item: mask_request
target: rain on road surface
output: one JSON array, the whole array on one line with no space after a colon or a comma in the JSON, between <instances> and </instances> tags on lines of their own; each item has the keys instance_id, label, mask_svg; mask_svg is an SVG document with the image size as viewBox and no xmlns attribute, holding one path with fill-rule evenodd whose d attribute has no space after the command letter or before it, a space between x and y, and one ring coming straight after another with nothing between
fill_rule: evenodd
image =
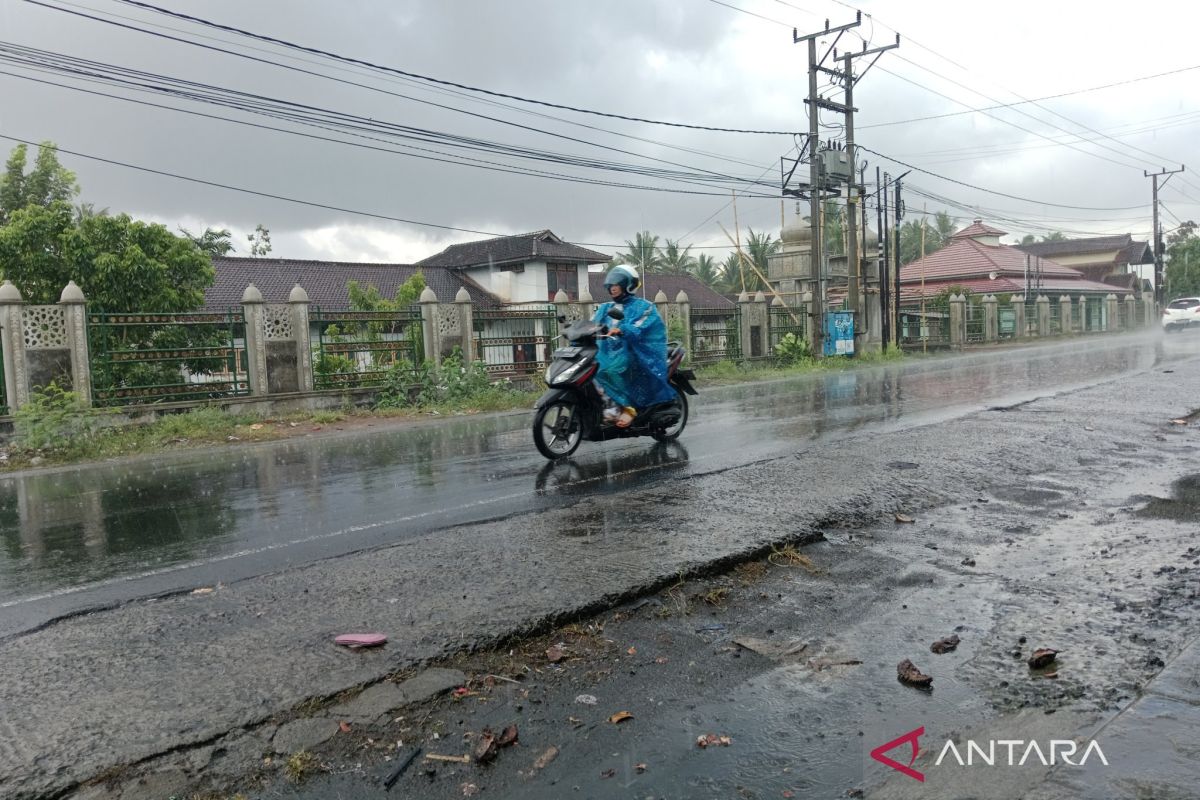
<instances>
[{"instance_id":1,"label":"rain on road surface","mask_svg":"<svg viewBox=\"0 0 1200 800\"><path fill-rule=\"evenodd\" d=\"M887 366L720 388L701 387L688 429L677 445L655 447L648 439L600 445L584 443L571 463L551 469L531 445L528 414L473 418L375 431L18 474L0 478L0 636L10 635L62 615L141 597L266 574L462 524L563 505L562 490L573 495L612 491L635 480L640 486L666 475L700 474L835 441L839 434L873 426L883 430L926 424L990 405L1012 403L1146 369L1159 362L1200 353L1200 337L1142 335L925 359Z\"/></svg>"}]
</instances>

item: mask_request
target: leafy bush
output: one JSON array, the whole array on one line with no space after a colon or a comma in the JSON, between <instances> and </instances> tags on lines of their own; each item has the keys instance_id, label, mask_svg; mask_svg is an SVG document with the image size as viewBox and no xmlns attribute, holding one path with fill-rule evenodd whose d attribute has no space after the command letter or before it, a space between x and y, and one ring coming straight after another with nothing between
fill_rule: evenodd
<instances>
[{"instance_id":1,"label":"leafy bush","mask_svg":"<svg viewBox=\"0 0 1200 800\"><path fill-rule=\"evenodd\" d=\"M35 390L28 402L14 413L14 422L18 443L26 449L44 451L61 451L68 450L93 436L97 429L96 412L87 406L76 392L63 389L53 380L48 386Z\"/></svg>"},{"instance_id":2,"label":"leafy bush","mask_svg":"<svg viewBox=\"0 0 1200 800\"><path fill-rule=\"evenodd\" d=\"M774 349L778 361L784 365L796 365L811 360L812 355L808 341L799 337L794 333L788 332L776 345Z\"/></svg>"},{"instance_id":3,"label":"leafy bush","mask_svg":"<svg viewBox=\"0 0 1200 800\"><path fill-rule=\"evenodd\" d=\"M493 383L482 361L465 362L460 349L456 348L439 366L427 361L416 371L402 361L385 373L385 384L378 397L377 408L429 407L448 406L458 409L467 408L506 408L522 392L507 381ZM414 387L420 387L414 398L412 391Z\"/></svg>"}]
</instances>

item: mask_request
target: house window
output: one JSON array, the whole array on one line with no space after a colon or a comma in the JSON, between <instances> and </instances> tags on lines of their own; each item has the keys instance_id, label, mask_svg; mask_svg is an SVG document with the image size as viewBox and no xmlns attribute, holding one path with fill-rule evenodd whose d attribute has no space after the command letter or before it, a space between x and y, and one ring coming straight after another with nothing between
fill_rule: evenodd
<instances>
[{"instance_id":1,"label":"house window","mask_svg":"<svg viewBox=\"0 0 1200 800\"><path fill-rule=\"evenodd\" d=\"M576 265L547 264L547 273L548 297L552 301L559 290L564 291L570 300L577 300L579 295L578 284L578 271Z\"/></svg>"}]
</instances>

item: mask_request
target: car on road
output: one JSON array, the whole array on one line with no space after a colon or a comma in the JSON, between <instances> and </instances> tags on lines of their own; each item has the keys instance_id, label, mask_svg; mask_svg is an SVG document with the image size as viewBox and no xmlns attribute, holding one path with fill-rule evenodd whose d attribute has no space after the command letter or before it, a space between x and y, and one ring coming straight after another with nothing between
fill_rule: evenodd
<instances>
[{"instance_id":1,"label":"car on road","mask_svg":"<svg viewBox=\"0 0 1200 800\"><path fill-rule=\"evenodd\" d=\"M1163 330L1168 333L1195 325L1200 327L1200 297L1186 297L1173 300L1164 308L1161 322Z\"/></svg>"}]
</instances>

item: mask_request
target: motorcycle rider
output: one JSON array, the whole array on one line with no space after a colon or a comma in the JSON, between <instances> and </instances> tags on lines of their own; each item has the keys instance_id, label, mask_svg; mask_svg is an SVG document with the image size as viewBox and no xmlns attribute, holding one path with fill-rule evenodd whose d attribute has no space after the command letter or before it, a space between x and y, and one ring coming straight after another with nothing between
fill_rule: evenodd
<instances>
[{"instance_id":1,"label":"motorcycle rider","mask_svg":"<svg viewBox=\"0 0 1200 800\"><path fill-rule=\"evenodd\" d=\"M592 321L609 326L609 336L598 339L598 360L600 368L596 378L597 383L611 407L604 415L622 429L630 426L638 412L656 404L674 402L677 396L667 379L667 342L665 325L654 304L633 294L641 284L637 271L627 265L619 265L612 268L605 277L604 286L612 299L599 307ZM622 309L624 317L619 321L608 318L608 311L615 305Z\"/></svg>"}]
</instances>

